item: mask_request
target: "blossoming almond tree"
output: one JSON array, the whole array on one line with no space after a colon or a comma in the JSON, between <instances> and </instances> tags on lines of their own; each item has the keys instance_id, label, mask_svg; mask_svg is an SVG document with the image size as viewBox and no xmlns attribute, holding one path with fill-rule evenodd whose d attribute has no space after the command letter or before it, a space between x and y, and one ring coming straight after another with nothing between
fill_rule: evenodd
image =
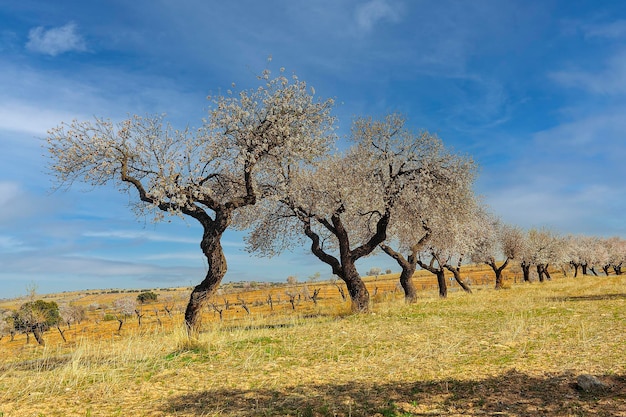
<instances>
[{"instance_id":1,"label":"blossoming almond tree","mask_svg":"<svg viewBox=\"0 0 626 417\"><path fill-rule=\"evenodd\" d=\"M48 148L52 160L51 169L60 186L69 186L77 180L97 186L112 184L138 198L134 206L139 214L153 213L155 222L167 215L188 216L198 221L203 229L200 247L208 262L208 270L203 281L193 289L185 313L185 320L190 332L197 331L202 307L219 285L226 272L227 266L221 243L222 234L231 225L234 213L243 207L253 205L268 191L275 188L275 181L286 160L294 164L305 164L326 153L334 140L333 127L334 119L331 115L332 100L316 100L312 89L295 77L287 77L282 73L273 79L267 70L259 78L259 88L211 99L212 107L201 128L193 132L188 129L179 131L164 123L161 117L132 117L117 124L103 119L84 122L74 121L51 130L48 136Z\"/></svg>"},{"instance_id":2,"label":"blossoming almond tree","mask_svg":"<svg viewBox=\"0 0 626 417\"><path fill-rule=\"evenodd\" d=\"M451 249L453 241L460 254L459 261L469 249L461 249L461 241L471 244L473 236L470 232L477 206L477 202L472 189L476 168L474 162L469 158L448 152L437 138L430 138L439 142L437 146L432 148L432 152L424 161L423 175L412 183L410 188L405 189L399 203L395 208L389 230L389 240L381 245L381 249L395 260L402 269L400 282L405 294L405 301L410 303L416 301L417 293L412 278L418 265L443 278L444 269L449 269L457 276L460 267L459 263L451 264L452 252L446 258L446 262L437 257L442 253L436 248L445 247ZM432 262L426 263L419 257L430 253ZM441 270L437 271L435 260L441 260ZM422 138L430 135L423 133ZM445 285L445 280L440 286Z\"/></svg>"},{"instance_id":3,"label":"blossoming almond tree","mask_svg":"<svg viewBox=\"0 0 626 417\"><path fill-rule=\"evenodd\" d=\"M344 153L335 155L321 162L313 169L291 166L283 172L285 186L276 200L273 208L261 210L264 214L251 213L241 227L251 227L252 231L247 239L249 250L270 256L307 238L310 242L312 253L320 260L330 266L333 273L345 282L350 295L354 312L364 312L369 310L369 294L356 268L356 261L371 254L387 237L387 230L394 208L405 193L416 187L411 184L426 176L431 175L428 165L431 155L435 154L441 143L430 135L415 136L404 127L405 119L393 113L382 120L361 118L354 121L351 138L354 145Z\"/></svg>"},{"instance_id":4,"label":"blossoming almond tree","mask_svg":"<svg viewBox=\"0 0 626 417\"><path fill-rule=\"evenodd\" d=\"M503 285L503 281L502 272L508 265L510 261L517 258L522 254L524 247L524 232L519 228L502 223L498 218L493 215L485 213L480 219L479 235L477 236L475 249L472 255L472 261L476 263L484 263L490 266L494 272L495 276L495 289L502 289ZM499 266L498 262L499 257L504 259Z\"/></svg>"}]
</instances>

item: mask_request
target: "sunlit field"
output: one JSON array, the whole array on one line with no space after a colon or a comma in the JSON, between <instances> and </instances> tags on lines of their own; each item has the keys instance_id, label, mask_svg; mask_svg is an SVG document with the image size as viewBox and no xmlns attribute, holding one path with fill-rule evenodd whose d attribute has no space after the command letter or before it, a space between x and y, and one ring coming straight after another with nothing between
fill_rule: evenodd
<instances>
[{"instance_id":1,"label":"sunlit field","mask_svg":"<svg viewBox=\"0 0 626 417\"><path fill-rule=\"evenodd\" d=\"M349 302L343 301L336 285L326 282L224 289L205 310L202 332L198 341L189 341L182 327L182 310L187 289L160 291L158 302L141 306L142 325L132 316L121 325L110 316L111 303L118 297L136 297L137 293L72 293L50 296L44 299L85 304L89 317L79 325L62 326L67 342L63 342L56 328L45 333L46 345L42 347L20 335L0 339L0 417L43 416L432 416L498 415L503 416L626 416L626 276L568 278L554 272L551 282L523 284L513 272L508 275L505 290L493 291L489 270L475 267L471 271L473 294L467 294L452 285L448 299L440 299L428 274L416 275L420 300L407 306L396 284L397 274L370 277L366 280L372 299L372 314L350 315ZM581 391L575 382L580 374L591 374L606 384L606 389L590 392ZM17 308L23 299L0 303L0 307ZM164 311L165 300L172 304L171 315ZM319 289L316 303L310 298Z\"/></svg>"}]
</instances>

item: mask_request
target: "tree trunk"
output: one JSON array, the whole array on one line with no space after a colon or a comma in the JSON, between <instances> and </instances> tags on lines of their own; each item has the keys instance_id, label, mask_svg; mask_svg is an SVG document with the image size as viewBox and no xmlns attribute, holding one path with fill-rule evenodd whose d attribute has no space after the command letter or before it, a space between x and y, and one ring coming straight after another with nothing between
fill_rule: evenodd
<instances>
[{"instance_id":1,"label":"tree trunk","mask_svg":"<svg viewBox=\"0 0 626 417\"><path fill-rule=\"evenodd\" d=\"M494 272L495 276L495 289L498 290L503 288L503 276L502 272L506 267L507 266L510 259L508 257L503 264L499 267L498 268L495 259L491 259L487 262L485 263L491 267Z\"/></svg>"},{"instance_id":2,"label":"tree trunk","mask_svg":"<svg viewBox=\"0 0 626 417\"><path fill-rule=\"evenodd\" d=\"M423 263L418 257L416 261L419 266L424 269L436 275L438 284L439 294L441 298L447 298L447 284L445 278L445 268L435 255L436 254L431 254L431 259L429 264ZM437 261L438 267L433 264Z\"/></svg>"},{"instance_id":3,"label":"tree trunk","mask_svg":"<svg viewBox=\"0 0 626 417\"><path fill-rule=\"evenodd\" d=\"M472 293L472 291L463 281L461 277L460 270L460 266L454 267L450 265L446 265L447 269L452 272L455 280L463 290L467 293Z\"/></svg>"},{"instance_id":4,"label":"tree trunk","mask_svg":"<svg viewBox=\"0 0 626 417\"><path fill-rule=\"evenodd\" d=\"M471 288L463 281L460 274L460 270L456 269L452 271L454 277L456 281L463 290L467 293L471 294L472 292Z\"/></svg>"},{"instance_id":5,"label":"tree trunk","mask_svg":"<svg viewBox=\"0 0 626 417\"><path fill-rule=\"evenodd\" d=\"M66 336L65 338L64 333L65 331L61 329L59 325L56 326L58 331L61 336L61 337L65 343L67 343Z\"/></svg>"},{"instance_id":6,"label":"tree trunk","mask_svg":"<svg viewBox=\"0 0 626 417\"><path fill-rule=\"evenodd\" d=\"M587 275L587 265L588 264L584 263L582 265L581 263L582 273L583 275Z\"/></svg>"},{"instance_id":7,"label":"tree trunk","mask_svg":"<svg viewBox=\"0 0 626 417\"><path fill-rule=\"evenodd\" d=\"M219 286L227 270L227 264L221 243L221 233L211 233L207 230L205 230L201 246L208 263L208 270L204 280L193 289L185 312L185 323L190 336L198 334L201 323L201 310L208 301L210 297Z\"/></svg>"},{"instance_id":8,"label":"tree trunk","mask_svg":"<svg viewBox=\"0 0 626 417\"><path fill-rule=\"evenodd\" d=\"M578 274L578 269L580 266L580 264L574 262L570 262L570 263L574 268L575 272L574 273L574 278L576 278Z\"/></svg>"},{"instance_id":9,"label":"tree trunk","mask_svg":"<svg viewBox=\"0 0 626 417\"><path fill-rule=\"evenodd\" d=\"M521 268L523 273L523 278L525 282L530 282L530 269L531 265L530 264L525 262L521 262L520 265Z\"/></svg>"},{"instance_id":10,"label":"tree trunk","mask_svg":"<svg viewBox=\"0 0 626 417\"><path fill-rule=\"evenodd\" d=\"M341 268L346 272L340 276L346 284L351 300L351 310L355 313L360 313L369 312L369 299L370 301L369 293L363 281L358 273L354 264L350 262L349 261L347 266L345 261Z\"/></svg>"},{"instance_id":11,"label":"tree trunk","mask_svg":"<svg viewBox=\"0 0 626 417\"><path fill-rule=\"evenodd\" d=\"M590 267L589 269L593 274L594 276L598 276L597 272L595 270L595 266Z\"/></svg>"},{"instance_id":12,"label":"tree trunk","mask_svg":"<svg viewBox=\"0 0 626 417\"><path fill-rule=\"evenodd\" d=\"M45 344L45 340L44 342L42 331L36 326L35 326L32 331L35 338L39 345L44 346Z\"/></svg>"},{"instance_id":13,"label":"tree trunk","mask_svg":"<svg viewBox=\"0 0 626 417\"><path fill-rule=\"evenodd\" d=\"M538 278L540 282L544 282L544 268L543 264L538 264L536 265L536 269L538 276Z\"/></svg>"},{"instance_id":14,"label":"tree trunk","mask_svg":"<svg viewBox=\"0 0 626 417\"><path fill-rule=\"evenodd\" d=\"M417 290L414 283L412 279L416 269L416 264L412 264L407 268L403 268L400 277L400 283L403 289L406 303L415 303L417 299Z\"/></svg>"},{"instance_id":15,"label":"tree trunk","mask_svg":"<svg viewBox=\"0 0 626 417\"><path fill-rule=\"evenodd\" d=\"M613 265L613 269L616 275L621 275L622 273L622 269L621 271L622 266L621 262L619 265Z\"/></svg>"},{"instance_id":16,"label":"tree trunk","mask_svg":"<svg viewBox=\"0 0 626 417\"><path fill-rule=\"evenodd\" d=\"M416 253L413 253L406 259L398 252L386 245L381 245L382 250L397 261L402 270L400 277L400 283L403 289L406 303L414 303L417 299L417 291L412 278L415 272L417 265Z\"/></svg>"},{"instance_id":17,"label":"tree trunk","mask_svg":"<svg viewBox=\"0 0 626 417\"><path fill-rule=\"evenodd\" d=\"M439 296L442 298L447 298L447 285L443 268L440 268L436 273L439 291Z\"/></svg>"}]
</instances>

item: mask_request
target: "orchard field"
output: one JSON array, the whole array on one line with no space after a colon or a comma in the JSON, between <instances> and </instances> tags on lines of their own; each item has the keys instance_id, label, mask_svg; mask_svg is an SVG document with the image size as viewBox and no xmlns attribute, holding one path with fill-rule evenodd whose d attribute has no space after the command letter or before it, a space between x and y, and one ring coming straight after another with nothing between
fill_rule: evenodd
<instances>
[{"instance_id":1,"label":"orchard field","mask_svg":"<svg viewBox=\"0 0 626 417\"><path fill-rule=\"evenodd\" d=\"M481 415L518 416L626 416L626 276L565 276L554 272L552 281L522 283L517 273L508 272L504 289L495 291L489 270L474 266L465 273L472 281L472 295L452 286L447 299L439 299L432 275L422 271L415 277L420 296L415 304L406 305L397 286L397 274L365 278L372 300L372 313L351 315L349 301L343 301L336 283L315 282L267 285L245 283L224 285L204 312L199 341L189 342L184 331L182 311L189 289L154 290L159 299L139 306L137 315L124 318L121 330L113 306L117 298L136 298L138 293L119 290L95 291L39 296L48 301L84 305L87 315L84 321L61 327L67 343L54 327L45 333L45 347L20 334L0 339L0 417L42 416L460 416ZM583 390L577 382L580 375L590 374L605 385L599 389ZM0 308L16 309L24 300L0 301Z\"/></svg>"}]
</instances>

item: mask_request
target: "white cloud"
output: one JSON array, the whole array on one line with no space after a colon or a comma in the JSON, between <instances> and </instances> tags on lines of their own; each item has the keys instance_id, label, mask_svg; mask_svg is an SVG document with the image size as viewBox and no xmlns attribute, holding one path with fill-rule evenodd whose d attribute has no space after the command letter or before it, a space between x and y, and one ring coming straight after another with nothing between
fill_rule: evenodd
<instances>
[{"instance_id":1,"label":"white cloud","mask_svg":"<svg viewBox=\"0 0 626 417\"><path fill-rule=\"evenodd\" d=\"M601 24L592 24L583 26L583 31L587 37L594 38L599 38L618 39L626 37L626 20L617 20L611 23Z\"/></svg>"},{"instance_id":2,"label":"white cloud","mask_svg":"<svg viewBox=\"0 0 626 417\"><path fill-rule=\"evenodd\" d=\"M626 93L626 51L622 51L608 59L604 69L596 72L592 72L575 69L554 72L549 75L553 80L567 87L585 90L593 94L614 95L622 94Z\"/></svg>"},{"instance_id":3,"label":"white cloud","mask_svg":"<svg viewBox=\"0 0 626 417\"><path fill-rule=\"evenodd\" d=\"M39 107L38 105L30 105L24 103L6 101L0 104L0 129L16 132L21 132L36 135L45 135L48 129L58 125L62 120L69 121L77 117L76 114Z\"/></svg>"},{"instance_id":4,"label":"white cloud","mask_svg":"<svg viewBox=\"0 0 626 417\"><path fill-rule=\"evenodd\" d=\"M23 242L11 236L4 235L0 235L0 252L10 253L28 250L29 248L25 247Z\"/></svg>"},{"instance_id":5,"label":"white cloud","mask_svg":"<svg viewBox=\"0 0 626 417\"><path fill-rule=\"evenodd\" d=\"M168 235L138 231L126 231L120 230L118 231L96 232L86 232L82 235L86 237L121 239L126 239L133 240L137 239L158 242L167 242L178 243L199 244L199 238L195 239Z\"/></svg>"},{"instance_id":6,"label":"white cloud","mask_svg":"<svg viewBox=\"0 0 626 417\"><path fill-rule=\"evenodd\" d=\"M36 213L41 206L42 202L40 198L24 190L22 186L16 182L8 181L0 181L0 226L15 226L18 219L23 219Z\"/></svg>"},{"instance_id":7,"label":"white cloud","mask_svg":"<svg viewBox=\"0 0 626 417\"><path fill-rule=\"evenodd\" d=\"M563 154L578 152L582 155L603 154L613 154L626 151L626 144L623 137L623 133L626 129L626 119L624 115L626 108L616 107L600 114L579 116L573 121L561 124L550 129L539 132L534 135L535 143L545 148L549 148L554 151L558 151Z\"/></svg>"},{"instance_id":8,"label":"white cloud","mask_svg":"<svg viewBox=\"0 0 626 417\"><path fill-rule=\"evenodd\" d=\"M380 21L387 20L394 22L399 20L400 15L399 10L395 9L387 0L371 0L357 9L356 14L356 20L358 25L362 30L369 31Z\"/></svg>"},{"instance_id":9,"label":"white cloud","mask_svg":"<svg viewBox=\"0 0 626 417\"><path fill-rule=\"evenodd\" d=\"M77 28L75 23L71 22L63 26L46 30L42 26L34 28L29 31L29 39L26 44L26 48L31 51L55 56L62 53L73 51L85 51L86 47L85 40L76 32Z\"/></svg>"}]
</instances>

